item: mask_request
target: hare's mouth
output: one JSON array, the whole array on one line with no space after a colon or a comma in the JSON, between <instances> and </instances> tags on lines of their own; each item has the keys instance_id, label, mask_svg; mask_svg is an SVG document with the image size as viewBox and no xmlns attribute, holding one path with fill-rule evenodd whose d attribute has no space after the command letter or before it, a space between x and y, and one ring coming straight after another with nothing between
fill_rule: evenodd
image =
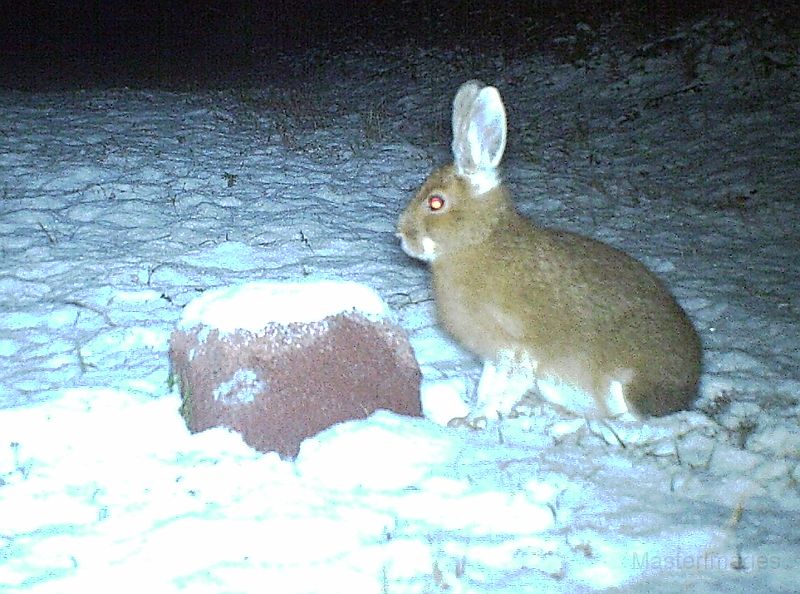
<instances>
[{"instance_id":1,"label":"hare's mouth","mask_svg":"<svg viewBox=\"0 0 800 594\"><path fill-rule=\"evenodd\" d=\"M436 244L432 239L425 237L418 242L414 242L413 246L405 234L399 232L395 234L400 240L402 250L411 257L427 262L432 262L436 256Z\"/></svg>"}]
</instances>

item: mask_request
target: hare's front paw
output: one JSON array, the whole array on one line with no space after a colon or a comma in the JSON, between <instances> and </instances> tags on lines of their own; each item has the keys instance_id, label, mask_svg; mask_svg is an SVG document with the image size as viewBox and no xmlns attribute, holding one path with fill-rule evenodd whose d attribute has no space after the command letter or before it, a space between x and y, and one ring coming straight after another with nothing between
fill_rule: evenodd
<instances>
[{"instance_id":1,"label":"hare's front paw","mask_svg":"<svg viewBox=\"0 0 800 594\"><path fill-rule=\"evenodd\" d=\"M475 422L484 422L493 421L509 415L515 407L531 389L535 388L535 378L536 362L526 353L505 350L500 352L495 360L488 360L484 362L483 370L477 389L477 405L470 417Z\"/></svg>"},{"instance_id":2,"label":"hare's front paw","mask_svg":"<svg viewBox=\"0 0 800 594\"><path fill-rule=\"evenodd\" d=\"M447 423L447 427L452 428L467 428L475 430L481 430L486 428L487 424L485 417L480 417L474 418L470 416L465 416L461 417L454 417Z\"/></svg>"}]
</instances>

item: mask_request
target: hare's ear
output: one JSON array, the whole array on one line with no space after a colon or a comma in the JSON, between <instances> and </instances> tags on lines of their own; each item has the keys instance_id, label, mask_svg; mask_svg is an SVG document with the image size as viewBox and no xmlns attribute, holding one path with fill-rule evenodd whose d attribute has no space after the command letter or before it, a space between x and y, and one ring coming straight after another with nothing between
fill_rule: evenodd
<instances>
[{"instance_id":1,"label":"hare's ear","mask_svg":"<svg viewBox=\"0 0 800 594\"><path fill-rule=\"evenodd\" d=\"M457 146L463 145L462 139L466 137L468 127L471 113L474 102L479 93L485 86L481 81L475 80L471 80L462 84L455 97L453 103L452 123L453 139L452 151L456 155Z\"/></svg>"},{"instance_id":2,"label":"hare's ear","mask_svg":"<svg viewBox=\"0 0 800 594\"><path fill-rule=\"evenodd\" d=\"M497 184L496 170L502 158L506 142L506 113L499 93L495 87L484 87L477 81L469 81L460 88L454 101L453 124L453 154L457 171L463 175L472 176L478 184L487 190Z\"/></svg>"}]
</instances>

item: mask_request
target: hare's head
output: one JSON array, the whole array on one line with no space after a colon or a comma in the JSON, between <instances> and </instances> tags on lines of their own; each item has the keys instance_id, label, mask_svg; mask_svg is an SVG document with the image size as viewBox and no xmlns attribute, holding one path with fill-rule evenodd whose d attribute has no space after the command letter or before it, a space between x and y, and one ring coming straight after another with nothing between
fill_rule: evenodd
<instances>
[{"instance_id":1,"label":"hare's head","mask_svg":"<svg viewBox=\"0 0 800 594\"><path fill-rule=\"evenodd\" d=\"M453 134L452 147L454 162L436 170L430 175L400 217L397 232L405 252L411 256L431 263L440 256L481 242L513 208L500 184L498 169L506 145L506 113L497 88L485 86L478 81L469 81L461 86L454 99L452 120Z\"/></svg>"}]
</instances>

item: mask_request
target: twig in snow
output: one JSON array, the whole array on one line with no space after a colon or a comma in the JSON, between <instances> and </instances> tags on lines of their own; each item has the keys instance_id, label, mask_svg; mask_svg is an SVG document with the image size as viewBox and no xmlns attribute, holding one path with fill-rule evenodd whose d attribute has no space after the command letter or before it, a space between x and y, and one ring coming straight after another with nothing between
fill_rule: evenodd
<instances>
[{"instance_id":1,"label":"twig in snow","mask_svg":"<svg viewBox=\"0 0 800 594\"><path fill-rule=\"evenodd\" d=\"M665 99L694 91L697 91L705 85L700 82L694 82L690 84L673 91L654 97L645 100L644 105L648 108L654 107L660 104Z\"/></svg>"},{"instance_id":2,"label":"twig in snow","mask_svg":"<svg viewBox=\"0 0 800 594\"><path fill-rule=\"evenodd\" d=\"M50 244L56 244L57 240L53 234L45 227L43 223L39 222L38 221L38 225L41 231L46 235L47 239Z\"/></svg>"}]
</instances>

